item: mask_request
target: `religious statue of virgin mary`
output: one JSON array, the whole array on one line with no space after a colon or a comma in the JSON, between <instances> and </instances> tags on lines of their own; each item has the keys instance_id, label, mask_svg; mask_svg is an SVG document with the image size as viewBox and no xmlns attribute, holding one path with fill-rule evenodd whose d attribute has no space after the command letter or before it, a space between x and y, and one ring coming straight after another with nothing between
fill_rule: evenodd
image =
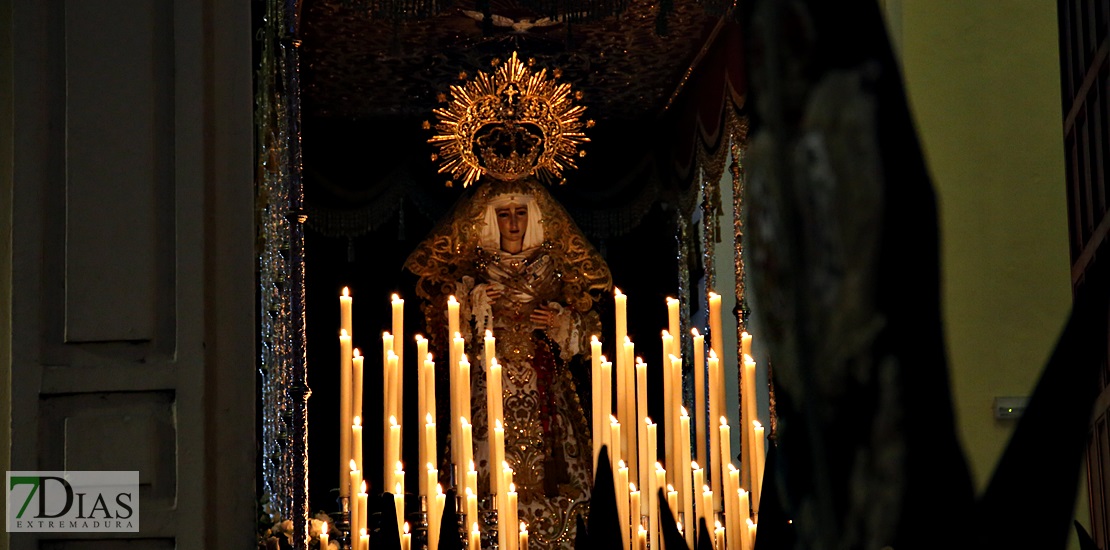
<instances>
[{"instance_id":1,"label":"religious statue of virgin mary","mask_svg":"<svg viewBox=\"0 0 1110 550\"><path fill-rule=\"evenodd\" d=\"M573 546L577 516L587 513L593 476L590 425L570 365L589 357L591 336L600 334L601 324L594 304L613 286L606 263L540 180L559 178L561 166L574 166L566 156L584 139L575 122L582 109L570 106L566 85L555 86L540 73L536 79L515 54L491 76L481 73L466 90L455 90L457 111L442 108L436 138L445 161L443 171L453 171L469 189L408 258L404 267L417 276L416 293L423 300L428 332L433 341L447 337L447 297L453 295L460 304L460 326L470 357L479 357L487 329L497 340L497 358L502 367L502 389L506 455L518 493L519 519L528 523L531 544L540 548L569 549ZM485 370L472 368L471 403L475 459L479 474L479 493L486 493L491 468L501 468L489 463Z\"/></svg>"}]
</instances>

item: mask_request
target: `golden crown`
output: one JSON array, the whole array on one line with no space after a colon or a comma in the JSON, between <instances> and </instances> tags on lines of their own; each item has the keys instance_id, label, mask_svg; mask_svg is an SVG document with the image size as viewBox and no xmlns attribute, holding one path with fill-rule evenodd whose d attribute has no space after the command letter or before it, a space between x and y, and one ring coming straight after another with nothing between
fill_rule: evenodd
<instances>
[{"instance_id":1,"label":"golden crown","mask_svg":"<svg viewBox=\"0 0 1110 550\"><path fill-rule=\"evenodd\" d=\"M593 122L579 119L586 107L572 104L572 99L581 99L581 93L572 94L570 85L548 78L546 68L534 73L515 53L504 63L493 60L494 72L479 72L475 78L463 84L450 86L451 97L447 106L433 111L437 116L436 133L428 142L438 146L439 152L431 157L441 161L439 173L449 172L466 187L483 175L502 180L513 180L532 175L544 183L561 182L563 170L576 167L574 158L586 155L577 146L589 141L581 129L593 126ZM554 70L552 75L558 79L560 71Z\"/></svg>"}]
</instances>

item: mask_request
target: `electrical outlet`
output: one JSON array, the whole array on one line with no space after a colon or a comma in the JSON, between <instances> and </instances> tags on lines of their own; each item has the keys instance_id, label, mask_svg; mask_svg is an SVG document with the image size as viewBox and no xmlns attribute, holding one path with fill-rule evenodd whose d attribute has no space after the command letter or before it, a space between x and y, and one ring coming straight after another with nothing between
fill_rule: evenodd
<instances>
[{"instance_id":1,"label":"electrical outlet","mask_svg":"<svg viewBox=\"0 0 1110 550\"><path fill-rule=\"evenodd\" d=\"M994 415L996 419L1003 420L1008 420L1020 418L1027 406L1029 397L996 397L994 400Z\"/></svg>"}]
</instances>

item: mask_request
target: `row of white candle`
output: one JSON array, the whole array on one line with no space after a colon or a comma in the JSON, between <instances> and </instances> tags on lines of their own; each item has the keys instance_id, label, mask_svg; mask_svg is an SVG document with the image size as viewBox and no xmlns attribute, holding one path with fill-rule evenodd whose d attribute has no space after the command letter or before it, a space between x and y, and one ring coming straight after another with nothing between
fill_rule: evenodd
<instances>
[{"instance_id":1,"label":"row of white candle","mask_svg":"<svg viewBox=\"0 0 1110 550\"><path fill-rule=\"evenodd\" d=\"M617 414L613 415L612 365L600 355L600 343L595 336L591 347L594 377L594 442L595 460L601 445L608 445L615 472L622 457L629 457L625 467L629 476L645 486L654 481L649 466L654 463L657 426L646 415L646 365L634 356L634 346L627 334L626 296L615 290L617 341L625 343L617 352ZM680 340L670 335L678 333L677 299L667 298L669 330L663 331L664 380L664 462L677 465L671 472L690 472L692 457L708 462L711 468L709 479L715 495L727 494L720 488L725 477L724 464L732 465L726 438L717 429L708 428L711 454L706 453L702 431L708 423L694 421L699 433L696 458L690 456L690 418L681 404L681 380L682 364ZM473 461L473 448L469 420L469 362L463 351L463 339L459 331L459 305L452 295L448 302L451 376L452 454L461 459L457 464L470 466L462 488L474 495L477 491ZM400 459L401 443L402 365L400 339L387 332L383 336L383 418L388 418L383 463L383 479L387 483L403 472ZM723 411L723 374L717 359L721 342L720 296L711 293L709 323L712 337L708 365L709 387L708 404L704 390L704 338L694 328L695 407L717 419ZM435 479L433 464L437 464L434 415L435 391L434 363L427 351L427 340L417 334L418 357L425 357L419 372L419 408L426 420L420 443L420 462L428 467L428 475L420 477L420 494L427 495ZM494 436L490 440L490 459L494 465L504 460L504 429L501 416L500 366L496 363L492 333L487 331L484 348L489 420ZM349 361L341 360L343 390L341 394L342 421L361 411L361 358L355 349ZM758 511L758 481L761 476L762 437L755 437L750 427L740 433L746 455L741 484L751 491L753 508ZM666 485L675 487L685 519L683 529L692 545L693 491L697 484L683 475L671 475ZM754 383L754 363L750 357L750 338L745 334L741 411L745 418L755 418ZM341 355L345 359L350 346L350 298L346 288L341 299ZM361 455L361 425L351 424L351 438L341 443L341 457ZM653 490L637 512L634 508L621 510L621 521L631 527L637 515L658 510ZM490 476L491 493L497 495L496 508L507 509L504 476ZM403 301L396 294L392 297L394 335L403 335ZM636 430L621 431L619 417L639 419ZM724 511L726 499L719 498L710 504L715 511ZM361 470L361 456L357 457L351 468ZM636 529L628 532L629 549ZM609 416L610 426L602 427L601 421ZM500 545L507 547L516 541L505 540ZM353 478L349 487L357 487L358 480ZM658 521L652 521L653 530L658 530ZM471 515L477 507L467 506ZM403 480L397 492L403 494ZM721 427L727 435L727 423Z\"/></svg>"},{"instance_id":2,"label":"row of white candle","mask_svg":"<svg viewBox=\"0 0 1110 550\"><path fill-rule=\"evenodd\" d=\"M724 375L718 358L723 350L719 295L710 292L709 323L712 336L707 369L704 360L704 337L692 328L695 381L695 407L702 412L694 419L697 430L697 456L691 457L690 438L691 420L682 404L682 361L680 340L671 336L678 333L678 301L667 297L668 329L662 332L664 409L664 462L676 466L665 479L676 494L675 513L682 512L684 533L688 544L693 545L694 489L701 485L679 472L692 472L691 464L694 457L709 465L710 493L718 497L698 506L698 516L711 520L716 512L726 512L726 519L739 517L738 509L727 513L732 506L726 479L730 470L737 470L732 463L730 431L724 412L723 395ZM618 513L623 524L629 526L626 549L639 531L638 516L647 515L652 538L660 536L655 495L664 482L656 482L649 466L655 464L657 473L665 470L656 462L657 426L646 414L646 366L640 358L634 358L634 345L627 334L627 297L617 288L614 293L616 338L622 345L617 351L617 372L611 373L612 365L600 352L602 344L596 336L591 341L594 401L593 405L594 463L596 469L599 447L608 446L618 494ZM744 453L742 475L735 488L751 495L751 508L758 512L758 495L764 460L762 428L756 419L754 365L750 352L751 335L742 334L742 370L741 415L747 421L740 435ZM619 478L625 475L638 479L641 487L651 487L648 498L639 500L640 509L625 510L621 496L624 485ZM633 430L621 428L620 418L633 420L638 428ZM617 404L611 403L613 374L617 382ZM705 431L709 433L710 449L705 449ZM705 391L707 373L709 382L708 404Z\"/></svg>"},{"instance_id":3,"label":"row of white candle","mask_svg":"<svg viewBox=\"0 0 1110 550\"><path fill-rule=\"evenodd\" d=\"M383 449L383 483L394 488L399 533L403 530L404 476L400 413L403 409L403 366L400 341L403 336L403 301L395 293L391 299L393 332L383 332L383 418L389 418L383 427L385 435ZM345 425L352 414L356 414L350 428L350 438L341 438L341 457L354 456L348 462L347 476L342 476L341 491L366 485L362 478L361 433L360 424L363 357L350 348L352 299L345 287L341 296L341 422ZM474 466L472 425L469 420L470 386L470 363L463 351L463 337L453 329L449 359L450 365L453 456L458 457L457 467L468 466L458 492L465 494L465 512L471 518L477 515L477 473ZM501 471L490 476L491 492L497 496L496 507L501 510L515 509L516 494L512 484L513 471L505 462L501 368L495 357L495 340L491 332L487 330L483 346L487 382L487 408L489 425L493 427L489 451L492 464L503 464ZM424 358L418 372L418 408L425 420L425 429L420 432L419 459L426 469L419 481L419 493L434 503L430 488L438 486L437 455L435 413L436 409L435 364L428 350L428 340L416 334L417 358ZM357 494L350 499L352 533L365 526L358 512L365 509L364 494ZM453 296L449 298L449 329L459 328L458 303ZM502 547L514 550L517 540L503 532L499 536ZM349 401L342 395L358 395ZM347 362L348 353L353 360Z\"/></svg>"}]
</instances>

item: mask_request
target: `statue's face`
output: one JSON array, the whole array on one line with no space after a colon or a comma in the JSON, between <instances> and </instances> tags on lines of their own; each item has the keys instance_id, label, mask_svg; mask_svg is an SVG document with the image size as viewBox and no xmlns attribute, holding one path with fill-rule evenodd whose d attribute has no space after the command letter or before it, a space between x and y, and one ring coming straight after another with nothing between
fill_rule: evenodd
<instances>
[{"instance_id":1,"label":"statue's face","mask_svg":"<svg viewBox=\"0 0 1110 550\"><path fill-rule=\"evenodd\" d=\"M501 242L501 248L510 253L520 252L523 247L523 242L528 220L528 209L526 205L513 202L506 205L498 207L495 210Z\"/></svg>"}]
</instances>

